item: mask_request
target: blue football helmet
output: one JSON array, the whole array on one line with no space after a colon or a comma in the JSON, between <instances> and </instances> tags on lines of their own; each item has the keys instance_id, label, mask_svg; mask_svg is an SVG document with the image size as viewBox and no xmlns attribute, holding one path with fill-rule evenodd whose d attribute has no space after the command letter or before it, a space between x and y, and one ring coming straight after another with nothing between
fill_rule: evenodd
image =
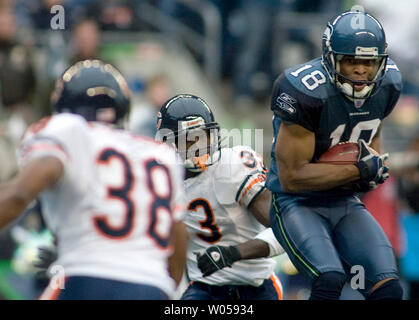
<instances>
[{"instance_id":1,"label":"blue football helmet","mask_svg":"<svg viewBox=\"0 0 419 320\"><path fill-rule=\"evenodd\" d=\"M214 117L213 113L204 100L197 96L186 94L179 94L166 101L158 113L157 118L158 139L173 145L183 160L187 170L193 172L202 172L209 166L217 162L221 156L220 151L221 147L220 128ZM189 141L195 141L195 137L199 138L194 147L187 148L185 144Z\"/></svg>"},{"instance_id":2,"label":"blue football helmet","mask_svg":"<svg viewBox=\"0 0 419 320\"><path fill-rule=\"evenodd\" d=\"M56 85L51 97L51 102L55 111L59 113L67 112L81 115L88 121L97 121L115 124L128 114L130 106L130 92L126 80L122 75L114 66L99 60L84 60L76 63L65 71L60 79L56 80Z\"/></svg>"},{"instance_id":3,"label":"blue football helmet","mask_svg":"<svg viewBox=\"0 0 419 320\"><path fill-rule=\"evenodd\" d=\"M332 83L346 96L352 100L365 100L376 92L385 75L388 56L386 52L387 46L385 34L382 25L373 17L366 13L358 11L349 11L340 15L331 22L328 23L323 35L322 42L322 62ZM341 74L340 69L340 62L344 56L350 56L356 59L366 59L375 61L373 78L366 81L356 81ZM367 84L360 92L355 91L354 85L361 85Z\"/></svg>"}]
</instances>

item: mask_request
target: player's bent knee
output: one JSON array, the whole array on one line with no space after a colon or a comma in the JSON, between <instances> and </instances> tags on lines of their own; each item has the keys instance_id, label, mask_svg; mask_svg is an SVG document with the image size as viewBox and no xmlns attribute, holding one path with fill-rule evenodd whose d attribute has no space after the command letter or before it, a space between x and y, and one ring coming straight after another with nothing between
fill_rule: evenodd
<instances>
[{"instance_id":1,"label":"player's bent knee","mask_svg":"<svg viewBox=\"0 0 419 320\"><path fill-rule=\"evenodd\" d=\"M312 286L312 290L310 300L335 300L339 299L343 287L346 281L346 276L344 273L336 272L325 272L318 277L314 282Z\"/></svg>"},{"instance_id":2,"label":"player's bent knee","mask_svg":"<svg viewBox=\"0 0 419 320\"><path fill-rule=\"evenodd\" d=\"M384 283L372 292L367 298L367 300L401 300L403 296L403 290L401 286L400 281L397 279L392 279Z\"/></svg>"}]
</instances>

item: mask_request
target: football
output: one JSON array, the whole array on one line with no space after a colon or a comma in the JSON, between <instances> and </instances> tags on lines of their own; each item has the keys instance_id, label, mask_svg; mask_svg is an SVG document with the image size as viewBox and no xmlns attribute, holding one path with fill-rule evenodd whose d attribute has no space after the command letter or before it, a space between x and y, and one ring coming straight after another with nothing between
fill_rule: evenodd
<instances>
[{"instance_id":1,"label":"football","mask_svg":"<svg viewBox=\"0 0 419 320\"><path fill-rule=\"evenodd\" d=\"M322 154L319 158L317 162L320 163L336 164L340 165L353 164L358 161L359 152L359 148L358 143L348 142L342 142L332 147Z\"/></svg>"}]
</instances>

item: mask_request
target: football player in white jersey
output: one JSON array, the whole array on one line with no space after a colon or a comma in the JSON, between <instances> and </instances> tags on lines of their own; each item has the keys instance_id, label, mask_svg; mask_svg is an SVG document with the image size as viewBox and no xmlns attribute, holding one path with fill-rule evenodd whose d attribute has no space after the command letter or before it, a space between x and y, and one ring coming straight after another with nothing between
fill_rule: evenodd
<instances>
[{"instance_id":1,"label":"football player in white jersey","mask_svg":"<svg viewBox=\"0 0 419 320\"><path fill-rule=\"evenodd\" d=\"M270 193L264 186L266 171L261 157L249 147L241 146L230 148L221 148L219 128L211 110L201 98L190 95L178 95L166 102L158 114L158 139L174 145L185 164L186 170L185 191L187 210L184 221L188 229L190 238L187 257L187 278L192 281L181 298L186 300L233 299L259 299L264 300L273 299L277 300L282 298L282 291L280 282L274 271L275 262L270 258L283 252L282 248L276 240L270 228L265 227L269 225Z\"/></svg>"},{"instance_id":2,"label":"football player in white jersey","mask_svg":"<svg viewBox=\"0 0 419 320\"><path fill-rule=\"evenodd\" d=\"M53 97L53 103L58 114L42 120L29 128L21 143L19 153L20 173L10 181L0 186L0 228L17 218L29 203L39 196L42 204L44 217L48 227L57 236L58 248L58 259L53 265L57 273L41 298L109 300L107 299L167 299L171 297L183 274L186 260L187 231L181 220L184 210L181 202L184 170L175 151L168 146L146 138L139 137L110 125L121 121L129 110L129 89L123 76L112 66L97 60L88 60L77 63L69 68L57 82Z\"/></svg>"}]
</instances>

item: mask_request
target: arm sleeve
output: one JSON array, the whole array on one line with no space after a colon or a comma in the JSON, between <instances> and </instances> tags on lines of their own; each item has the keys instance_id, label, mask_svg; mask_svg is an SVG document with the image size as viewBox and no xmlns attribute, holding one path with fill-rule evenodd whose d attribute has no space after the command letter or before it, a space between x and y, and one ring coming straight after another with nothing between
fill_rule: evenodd
<instances>
[{"instance_id":1,"label":"arm sleeve","mask_svg":"<svg viewBox=\"0 0 419 320\"><path fill-rule=\"evenodd\" d=\"M214 189L218 200L221 204L226 205L237 203L241 206L248 207L257 196L265 189L266 169L264 166L262 157L249 147L242 146L238 146L231 149L222 150L222 163L219 170L216 173Z\"/></svg>"},{"instance_id":2,"label":"arm sleeve","mask_svg":"<svg viewBox=\"0 0 419 320\"><path fill-rule=\"evenodd\" d=\"M284 250L277 240L271 228L268 228L256 235L255 239L257 239L261 240L265 242L269 245L270 253L268 257L273 257L281 254L285 252Z\"/></svg>"},{"instance_id":3,"label":"arm sleeve","mask_svg":"<svg viewBox=\"0 0 419 320\"><path fill-rule=\"evenodd\" d=\"M87 124L85 120L79 116L69 115L58 115L52 117L44 118L29 127L26 132L19 146L17 155L18 159L18 163L20 167L24 166L30 161L34 159L46 156L53 156L59 159L65 167L71 162L71 151L76 149L77 145L81 145L87 141L84 135Z\"/></svg>"}]
</instances>

